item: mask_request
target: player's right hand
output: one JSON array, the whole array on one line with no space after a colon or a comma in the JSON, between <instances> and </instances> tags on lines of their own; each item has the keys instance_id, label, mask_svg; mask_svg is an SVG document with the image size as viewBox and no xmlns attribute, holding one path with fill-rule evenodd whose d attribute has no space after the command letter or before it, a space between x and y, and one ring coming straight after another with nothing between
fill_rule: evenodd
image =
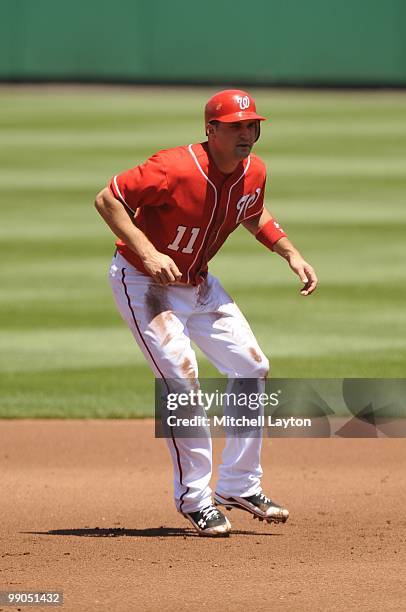
<instances>
[{"instance_id":1,"label":"player's right hand","mask_svg":"<svg viewBox=\"0 0 406 612\"><path fill-rule=\"evenodd\" d=\"M154 281L162 285L169 285L181 281L182 275L172 258L162 253L156 251L151 253L143 259L143 264L145 269Z\"/></svg>"}]
</instances>

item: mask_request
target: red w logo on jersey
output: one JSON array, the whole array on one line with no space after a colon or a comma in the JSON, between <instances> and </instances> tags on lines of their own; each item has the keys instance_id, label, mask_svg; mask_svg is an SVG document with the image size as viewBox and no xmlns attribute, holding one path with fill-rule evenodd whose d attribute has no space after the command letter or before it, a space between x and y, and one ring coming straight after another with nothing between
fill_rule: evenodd
<instances>
[{"instance_id":1,"label":"red w logo on jersey","mask_svg":"<svg viewBox=\"0 0 406 612\"><path fill-rule=\"evenodd\" d=\"M257 188L253 194L247 194L242 196L238 201L236 205L237 215L236 224L238 224L244 220L248 215L248 210L254 206L258 199L261 193L261 188Z\"/></svg>"}]
</instances>

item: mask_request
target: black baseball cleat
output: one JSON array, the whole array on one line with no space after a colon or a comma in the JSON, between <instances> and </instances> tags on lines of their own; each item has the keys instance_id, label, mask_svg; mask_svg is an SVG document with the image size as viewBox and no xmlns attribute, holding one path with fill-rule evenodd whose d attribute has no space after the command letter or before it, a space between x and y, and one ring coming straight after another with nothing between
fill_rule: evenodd
<instances>
[{"instance_id":1,"label":"black baseball cleat","mask_svg":"<svg viewBox=\"0 0 406 612\"><path fill-rule=\"evenodd\" d=\"M217 537L227 537L231 530L231 524L225 515L212 504L201 510L189 513L182 513L192 524L199 534L200 536Z\"/></svg>"},{"instance_id":2,"label":"black baseball cleat","mask_svg":"<svg viewBox=\"0 0 406 612\"><path fill-rule=\"evenodd\" d=\"M261 521L265 520L269 523L285 523L289 517L289 511L267 497L261 492L260 492L248 497L226 497L217 493L214 494L214 498L216 505L222 505L230 510L233 508L238 508L248 512Z\"/></svg>"}]
</instances>

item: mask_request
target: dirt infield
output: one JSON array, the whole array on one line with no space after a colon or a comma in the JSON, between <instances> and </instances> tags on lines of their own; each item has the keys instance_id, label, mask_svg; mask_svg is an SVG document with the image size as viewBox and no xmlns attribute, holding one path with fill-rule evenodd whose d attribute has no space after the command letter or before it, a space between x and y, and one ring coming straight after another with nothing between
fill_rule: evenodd
<instances>
[{"instance_id":1,"label":"dirt infield","mask_svg":"<svg viewBox=\"0 0 406 612\"><path fill-rule=\"evenodd\" d=\"M170 458L164 441L154 439L152 421L0 421L0 513L1 519L0 590L60 590L64 592L63 610L78 611L230 609L239 610L406 610L406 537L406 439L305 439L265 440L263 454L264 490L289 506L291 517L286 525L272 526L261 524L235 509L228 514L235 530L229 539L213 540L199 537L173 507ZM215 440L216 464L223 441ZM0 606L5 611L18 608Z\"/></svg>"}]
</instances>

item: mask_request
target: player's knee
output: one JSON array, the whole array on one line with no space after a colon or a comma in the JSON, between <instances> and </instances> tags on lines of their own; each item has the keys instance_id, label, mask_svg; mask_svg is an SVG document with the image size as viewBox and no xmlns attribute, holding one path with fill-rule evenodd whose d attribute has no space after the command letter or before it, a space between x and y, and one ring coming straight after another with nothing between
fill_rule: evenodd
<instances>
[{"instance_id":1,"label":"player's knee","mask_svg":"<svg viewBox=\"0 0 406 612\"><path fill-rule=\"evenodd\" d=\"M264 379L268 377L270 366L269 361L263 354L261 361L256 362L255 367L255 373L254 378Z\"/></svg>"},{"instance_id":2,"label":"player's knee","mask_svg":"<svg viewBox=\"0 0 406 612\"><path fill-rule=\"evenodd\" d=\"M246 371L241 373L242 376L249 378L254 378L263 379L267 378L269 372L270 366L269 361L265 355L260 351L258 349L250 348L246 363Z\"/></svg>"}]
</instances>

